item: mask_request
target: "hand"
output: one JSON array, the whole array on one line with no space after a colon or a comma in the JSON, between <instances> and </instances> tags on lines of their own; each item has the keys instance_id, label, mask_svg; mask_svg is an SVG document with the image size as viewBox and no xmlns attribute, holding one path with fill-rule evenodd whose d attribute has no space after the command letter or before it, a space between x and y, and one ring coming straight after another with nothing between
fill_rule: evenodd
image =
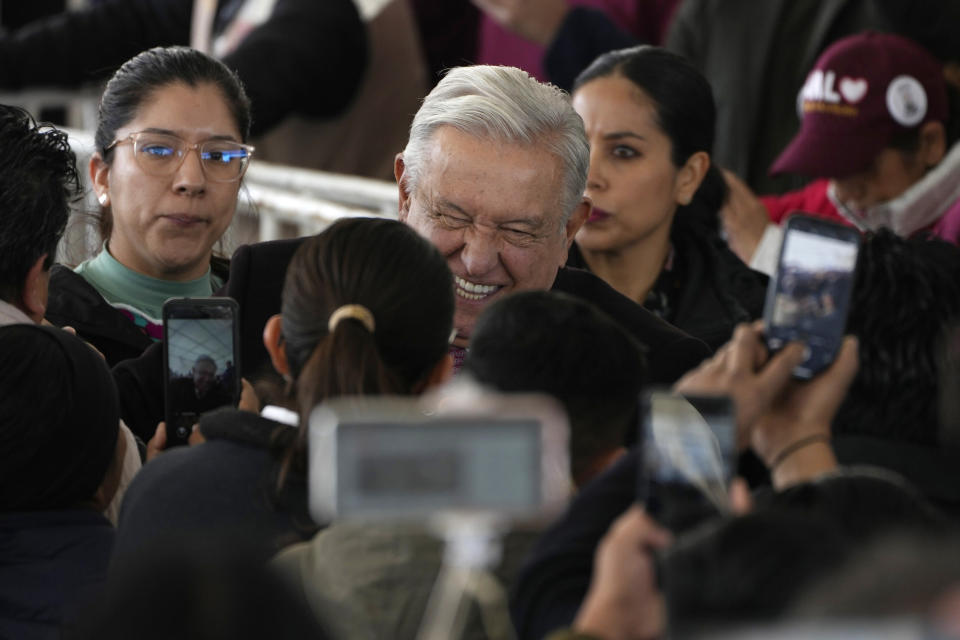
<instances>
[{"instance_id":1,"label":"hand","mask_svg":"<svg viewBox=\"0 0 960 640\"><path fill-rule=\"evenodd\" d=\"M253 386L245 379L241 377L241 385L242 389L238 409L252 413L259 414L261 409L260 402Z\"/></svg>"},{"instance_id":2,"label":"hand","mask_svg":"<svg viewBox=\"0 0 960 640\"><path fill-rule=\"evenodd\" d=\"M569 10L566 0L471 0L477 7L502 26L522 37L544 47L548 46L553 40Z\"/></svg>"},{"instance_id":3,"label":"hand","mask_svg":"<svg viewBox=\"0 0 960 640\"><path fill-rule=\"evenodd\" d=\"M162 420L157 426L154 434L146 444L145 462L149 462L160 454L166 449L167 441L166 425Z\"/></svg>"},{"instance_id":4,"label":"hand","mask_svg":"<svg viewBox=\"0 0 960 640\"><path fill-rule=\"evenodd\" d=\"M146 462L150 461L164 452L167 447L167 433L165 421L161 421L158 425L154 434L146 444ZM188 438L188 445L193 446L206 441L200 429L198 424L194 424L190 435Z\"/></svg>"},{"instance_id":5,"label":"hand","mask_svg":"<svg viewBox=\"0 0 960 640\"><path fill-rule=\"evenodd\" d=\"M728 394L736 407L739 440L741 447L748 443L772 471L774 487L781 488L806 480L837 465L828 441L832 421L858 369L856 338L848 336L844 341L833 364L810 381L797 381L792 378L792 370L804 360L804 350L801 344L792 343L771 358L762 340L762 320L750 325L738 325L732 340L711 359L680 380L673 389L682 393ZM812 436L825 436L820 440L814 439L811 445L791 455L775 468L771 468L788 446Z\"/></svg>"},{"instance_id":6,"label":"hand","mask_svg":"<svg viewBox=\"0 0 960 640\"><path fill-rule=\"evenodd\" d=\"M858 344L855 337L847 336L844 341L832 365L809 381L791 380L783 391L774 400L768 409L757 421L751 435L751 447L769 467L786 448L803 439L820 435L830 438L831 424L858 370ZM794 461L795 453L787 461Z\"/></svg>"},{"instance_id":7,"label":"hand","mask_svg":"<svg viewBox=\"0 0 960 640\"><path fill-rule=\"evenodd\" d=\"M673 388L677 392L698 395L729 395L733 401L738 425L738 446L742 449L749 445L751 432L756 422L769 408L791 380L793 369L804 360L804 346L798 343L791 343L771 358L762 337L763 322L759 321L752 325L742 324L737 327L731 340L711 358L679 380Z\"/></svg>"},{"instance_id":8,"label":"hand","mask_svg":"<svg viewBox=\"0 0 960 640\"><path fill-rule=\"evenodd\" d=\"M659 638L665 629L666 615L664 600L656 584L656 575L651 550L665 548L672 543L671 535L647 516L641 507L634 506L616 520L600 543L595 557L592 583L584 602L573 624L576 631L610 640Z\"/></svg>"},{"instance_id":9,"label":"hand","mask_svg":"<svg viewBox=\"0 0 960 640\"><path fill-rule=\"evenodd\" d=\"M771 224L766 207L756 196L749 187L734 174L727 170L723 170L723 174L729 188L729 199L719 213L723 228L726 234L728 246L744 263L749 264L762 238L767 225Z\"/></svg>"}]
</instances>

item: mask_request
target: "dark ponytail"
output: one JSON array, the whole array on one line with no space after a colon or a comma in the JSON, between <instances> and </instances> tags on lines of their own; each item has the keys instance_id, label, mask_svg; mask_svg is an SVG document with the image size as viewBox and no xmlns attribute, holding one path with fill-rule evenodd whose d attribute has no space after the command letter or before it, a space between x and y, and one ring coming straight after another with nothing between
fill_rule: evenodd
<instances>
[{"instance_id":1,"label":"dark ponytail","mask_svg":"<svg viewBox=\"0 0 960 640\"><path fill-rule=\"evenodd\" d=\"M392 220L369 218L351 218L338 221L319 234L304 241L289 265L282 295L282 327L284 347L293 380L288 389L288 400L298 409L302 424L295 437L290 429L279 430L274 445L283 450L284 464L280 482L288 466L304 467L307 419L314 406L327 398L348 395L406 395L418 392L448 351L454 311L453 278L445 260L435 247L406 225ZM344 317L329 331L330 316L343 305L359 305L372 315L372 327L353 317Z\"/></svg>"}]
</instances>

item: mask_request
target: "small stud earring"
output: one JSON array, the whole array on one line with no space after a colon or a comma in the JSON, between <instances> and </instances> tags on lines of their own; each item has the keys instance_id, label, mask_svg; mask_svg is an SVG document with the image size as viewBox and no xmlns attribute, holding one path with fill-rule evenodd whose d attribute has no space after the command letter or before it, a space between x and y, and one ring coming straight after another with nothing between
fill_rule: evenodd
<instances>
[{"instance_id":1,"label":"small stud earring","mask_svg":"<svg viewBox=\"0 0 960 640\"><path fill-rule=\"evenodd\" d=\"M108 194L104 193L99 195L98 200L101 206L106 206L109 200Z\"/></svg>"}]
</instances>

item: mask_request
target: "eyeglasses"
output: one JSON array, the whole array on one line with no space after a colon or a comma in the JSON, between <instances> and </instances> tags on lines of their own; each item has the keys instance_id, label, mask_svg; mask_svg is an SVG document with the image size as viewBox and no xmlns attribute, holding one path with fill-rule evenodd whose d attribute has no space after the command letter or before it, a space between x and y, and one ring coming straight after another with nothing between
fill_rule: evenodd
<instances>
[{"instance_id":1,"label":"eyeglasses","mask_svg":"<svg viewBox=\"0 0 960 640\"><path fill-rule=\"evenodd\" d=\"M197 149L205 177L212 182L235 182L243 176L254 150L253 146L226 140L217 139L191 144L174 135L148 132L135 132L125 138L115 141L104 150L107 151L121 144L132 142L136 161L142 170L147 174L160 177L171 175L181 167L188 152Z\"/></svg>"}]
</instances>

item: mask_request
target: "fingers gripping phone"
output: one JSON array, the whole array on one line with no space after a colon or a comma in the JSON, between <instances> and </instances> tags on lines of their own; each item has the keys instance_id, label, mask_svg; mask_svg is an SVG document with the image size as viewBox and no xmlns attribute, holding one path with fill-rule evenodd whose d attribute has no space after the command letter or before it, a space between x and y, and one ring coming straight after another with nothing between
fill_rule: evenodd
<instances>
[{"instance_id":1,"label":"fingers gripping phone","mask_svg":"<svg viewBox=\"0 0 960 640\"><path fill-rule=\"evenodd\" d=\"M168 446L186 444L193 427L203 413L225 406L235 406L239 401L241 385L239 377L239 354L238 305L232 298L181 298L168 300L163 306L165 382L165 413Z\"/></svg>"},{"instance_id":2,"label":"fingers gripping phone","mask_svg":"<svg viewBox=\"0 0 960 640\"><path fill-rule=\"evenodd\" d=\"M793 376L808 380L832 363L842 342L852 293L861 239L859 230L809 216L793 215L786 222L776 273L769 283L764 311L765 335L768 348L775 352L791 341L799 340L805 343L807 349L804 361L794 369Z\"/></svg>"}]
</instances>

